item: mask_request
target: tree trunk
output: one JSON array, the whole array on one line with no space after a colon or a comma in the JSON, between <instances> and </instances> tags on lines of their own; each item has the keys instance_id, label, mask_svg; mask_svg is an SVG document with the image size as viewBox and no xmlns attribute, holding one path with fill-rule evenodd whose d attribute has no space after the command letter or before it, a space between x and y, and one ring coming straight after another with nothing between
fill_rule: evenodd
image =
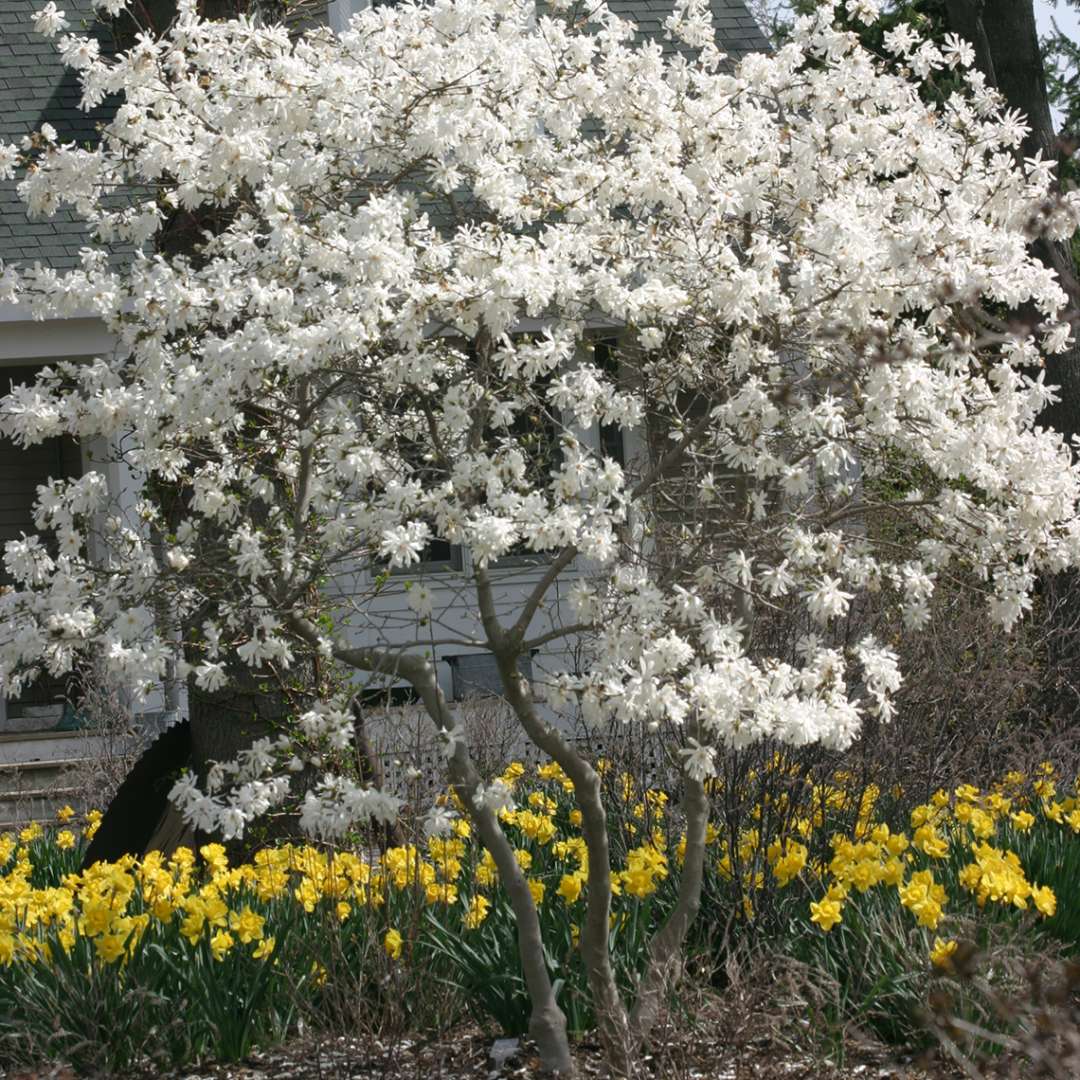
<instances>
[{"instance_id":1,"label":"tree trunk","mask_svg":"<svg viewBox=\"0 0 1080 1080\"><path fill-rule=\"evenodd\" d=\"M537 714L527 683L517 668L521 652L521 635L525 632L527 620L510 634L498 622L489 575L485 569L476 570L477 596L485 634L498 668L505 697L530 741L556 761L574 784L575 798L582 815L582 831L587 847L589 880L585 919L581 934L581 948L601 1041L611 1070L619 1076L629 1071L630 1036L627 1015L614 976L608 941L611 898L609 842L598 774L566 740Z\"/></svg>"},{"instance_id":2,"label":"tree trunk","mask_svg":"<svg viewBox=\"0 0 1080 1080\"><path fill-rule=\"evenodd\" d=\"M351 703L357 772L361 783L381 791L386 788L385 774L380 757L376 754L367 733L363 707L357 695ZM405 846L406 838L400 822L396 820L380 829L380 849Z\"/></svg>"},{"instance_id":3,"label":"tree trunk","mask_svg":"<svg viewBox=\"0 0 1080 1080\"><path fill-rule=\"evenodd\" d=\"M191 678L187 687L192 749L190 767L203 787L212 762L230 762L259 738L274 737L290 725L290 719L299 711L296 701L275 685L271 676L261 676L239 661L227 661L228 685L220 690L210 692L199 689ZM225 844L232 860L245 860L260 848L283 840L302 841L304 837L299 827L298 814L279 812L256 822L244 837ZM292 776L291 783L293 801L318 778L310 768ZM315 689L314 674L306 673L309 677L302 679L302 685ZM289 675L295 679L298 673L293 668Z\"/></svg>"},{"instance_id":4,"label":"tree trunk","mask_svg":"<svg viewBox=\"0 0 1080 1080\"><path fill-rule=\"evenodd\" d=\"M537 1045L542 1066L546 1071L562 1077L572 1077L575 1071L567 1036L565 1016L559 1006L547 966L538 912L524 874L494 812L482 803L478 806L473 799L480 785L480 778L469 755L465 742L460 740L447 763L451 782L458 797L476 826L481 840L491 855L514 912L520 958L531 1005L529 1033ZM446 734L456 729L455 719L437 683L431 664L419 656L400 661L401 672L411 682L440 733Z\"/></svg>"},{"instance_id":5,"label":"tree trunk","mask_svg":"<svg viewBox=\"0 0 1080 1080\"><path fill-rule=\"evenodd\" d=\"M975 45L977 66L1005 98L1008 106L1024 113L1030 129L1019 150L1024 157L1061 160L1047 93L1046 74L1039 45L1032 0L946 0L951 27ZM1044 580L1041 585L1050 632L1047 638L1046 676L1036 706L1038 714L1071 719L1075 715L1080 676L1080 579L1074 570ZM1074 344L1063 352L1044 358L1046 383L1058 386L1059 401L1047 407L1039 418L1045 427L1058 431L1077 454L1072 441L1080 432L1080 345ZM1080 287L1071 250L1068 245L1037 236L1031 244L1031 253L1055 272L1069 299L1070 315L1080 314ZM1039 314L1027 306L1013 313L1020 330L1040 322Z\"/></svg>"},{"instance_id":6,"label":"tree trunk","mask_svg":"<svg viewBox=\"0 0 1080 1080\"><path fill-rule=\"evenodd\" d=\"M555 730L545 723L535 710L525 682L517 669L518 653L514 647L501 644L494 649L506 698L530 739L556 762L573 782L576 803L582 814L582 834L587 846L588 885L585 920L581 930L581 949L600 1038L609 1066L616 1075L625 1075L630 1069L631 1037L627 1014L616 981L609 950L609 923L611 906L610 855L606 813L603 806L600 777L587 761Z\"/></svg>"},{"instance_id":7,"label":"tree trunk","mask_svg":"<svg viewBox=\"0 0 1080 1080\"><path fill-rule=\"evenodd\" d=\"M699 911L703 884L709 802L703 782L684 774L683 781L683 808L686 819L686 847L676 903L666 921L649 942L648 962L631 1015L631 1025L637 1039L644 1043L658 1019L665 994L683 972L685 938Z\"/></svg>"},{"instance_id":8,"label":"tree trunk","mask_svg":"<svg viewBox=\"0 0 1080 1080\"><path fill-rule=\"evenodd\" d=\"M1020 146L1024 158L1060 159L1046 87L1046 74L1039 46L1032 0L946 0L951 28L974 44L978 68L1003 95L1009 107L1024 113L1030 130ZM1060 401L1046 409L1042 418L1047 426L1059 432L1068 442L1080 432L1080 349L1075 345L1064 352L1046 358L1046 382L1060 386ZM1055 272L1067 294L1074 314L1080 309L1080 287L1069 245L1038 237L1031 244L1031 253ZM1036 312L1021 310L1016 313L1018 320L1029 324L1038 318Z\"/></svg>"}]
</instances>

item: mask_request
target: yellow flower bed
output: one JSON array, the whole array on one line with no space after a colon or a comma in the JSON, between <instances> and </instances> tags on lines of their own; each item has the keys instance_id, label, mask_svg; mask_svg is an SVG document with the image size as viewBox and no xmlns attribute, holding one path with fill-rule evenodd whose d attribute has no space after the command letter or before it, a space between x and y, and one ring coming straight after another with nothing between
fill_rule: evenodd
<instances>
[{"instance_id":1,"label":"yellow flower bed","mask_svg":"<svg viewBox=\"0 0 1080 1080\"><path fill-rule=\"evenodd\" d=\"M1080 778L1074 784L1073 793L1062 798L1053 765L1044 762L1033 779L1013 772L986 790L964 783L951 793L941 790L910 811L907 831L895 831L878 814L881 792L873 784L854 794L849 790L850 778L839 772L830 784L808 784L801 812L793 816L793 836L774 840L766 847L764 859L780 889L799 882L818 897L809 902L810 921L826 933L842 922L849 898L880 889L892 890L898 903L920 927L933 931L948 920L948 907L974 901L977 909L1031 910L1044 919L1055 916L1058 900L1052 887L1028 879L1020 854L1007 845L1032 846L1038 832L1051 832L1059 843L1080 832ZM756 827L743 830L734 845L741 866L755 867L761 842ZM936 938L930 948L930 961L943 968L956 943ZM742 882L750 900L764 884L761 872L743 871ZM822 834L832 819L846 812L854 821L849 831ZM823 850L817 860L810 856L808 847L816 841ZM724 858L719 868L730 877L732 860ZM1079 846L1070 861L1080 858Z\"/></svg>"},{"instance_id":2,"label":"yellow flower bed","mask_svg":"<svg viewBox=\"0 0 1080 1080\"><path fill-rule=\"evenodd\" d=\"M141 860L130 857L75 873L73 864L54 886L34 888L31 847L50 844L63 853L76 848L76 834L67 828L45 835L40 825L0 836L0 965L51 958L58 950L70 954L79 940L89 941L100 964L121 964L136 952L147 935L168 928L191 947L205 941L218 962L239 948L260 960L272 956L276 938L265 928L282 917L282 905L294 905L309 915L329 907L343 923L356 913L378 913L393 922L403 896L422 898L423 904L457 911L464 930L479 930L498 900L498 874L489 853L473 842L468 820L458 816L447 836L433 836L421 847L412 844L389 849L373 862L355 852L286 844L257 852L249 863L231 867L221 844L207 844L196 853L183 847L167 858L154 851ZM502 825L519 844L516 854L537 903L571 906L581 903L588 879L587 848L574 823L576 810L569 804L572 787L557 765L548 764L529 778L535 789L523 793L521 808L501 812ZM647 791L651 832L647 839L627 853L625 867L611 874L616 891L638 901L651 897L668 875L665 834L656 824L663 818L666 795ZM395 960L403 954L400 929L390 925L384 936L385 952ZM513 762L501 778L510 788L519 787L526 770ZM82 836L91 837L101 818L97 811L88 814ZM67 807L57 817L67 825L75 814ZM646 817L644 801L637 811L639 821ZM624 792L633 794L629 777Z\"/></svg>"},{"instance_id":3,"label":"yellow flower bed","mask_svg":"<svg viewBox=\"0 0 1080 1080\"><path fill-rule=\"evenodd\" d=\"M409 939L424 938L415 912L432 909L439 924L478 934L493 915L510 918L494 861L476 840L453 795L443 797L448 827L423 843L391 848L373 860L351 851L284 844L257 852L249 863L232 867L220 845L119 860L77 873L73 859L80 845L67 807L47 836L38 825L0 837L0 967L49 961L88 942L96 964L124 966L147 940L172 947L205 948L216 963L238 952L266 962L298 916L331 913L348 932L374 935L390 960L402 960ZM913 808L904 832L880 818L881 792L872 785L856 792L842 772L827 783L812 783L778 758L768 768L783 771L794 784L769 809L787 814L784 834L763 837L761 806L735 837L710 824L708 870L719 880L741 884L745 917L753 919L759 894L765 887L805 894L804 917L825 934L842 924L852 897L888 889L918 927L937 932L965 897L981 910L993 905L1053 917L1058 903L1052 887L1030 880L1009 841L1048 827L1070 835L1080 832L1080 804L1075 793L1061 797L1052 767L1044 766L1032 782L1012 773L986 792L967 784ZM517 807L499 813L537 904L576 942L579 911L588 893L588 855L569 781L553 762L532 771L512 762L501 778L517 797ZM664 791L638 789L630 776L611 777L624 856L610 878L615 898L612 928L651 926L657 916L641 909L658 897L661 910L673 896L686 845ZM56 881L35 887L33 850L71 857ZM947 943L934 937L929 959L941 966L948 954ZM853 824L847 832L830 832L832 821L845 813ZM81 833L90 837L101 818L91 811Z\"/></svg>"}]
</instances>

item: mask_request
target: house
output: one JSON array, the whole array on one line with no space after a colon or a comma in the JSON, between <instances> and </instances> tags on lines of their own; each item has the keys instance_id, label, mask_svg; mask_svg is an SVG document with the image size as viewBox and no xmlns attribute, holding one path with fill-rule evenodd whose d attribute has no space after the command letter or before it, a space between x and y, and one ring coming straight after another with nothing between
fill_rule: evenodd
<instances>
[{"instance_id":1,"label":"house","mask_svg":"<svg viewBox=\"0 0 1080 1080\"><path fill-rule=\"evenodd\" d=\"M95 125L107 117L107 106L86 114L78 109L80 93L75 73L61 66L54 44L33 32L33 14L40 0L0 0L0 141L14 141L46 122L54 126L61 141L95 139ZM135 479L108 454L108 447L57 439L28 451L0 441L0 541L33 532L32 505L37 487L54 477L78 475L92 468L106 473L110 493L121 508L132 506L138 494ZM92 739L85 733L56 730L75 727L77 718L65 702L78 695L78 689L60 680L44 679L18 696L5 696L0 686L0 768L46 756L84 756L92 751ZM0 308L0 389L31 379L36 369L55 360L76 360L109 350L112 345L102 326L91 317L35 322L23 307ZM28 219L10 181L0 183L0 256L5 262L29 265L38 262L62 271L74 265L85 234L70 211L47 219ZM446 649L437 652L439 675L446 691L456 699L492 687L494 674L489 657L477 650ZM712 8L723 45L733 56L766 48L768 43L741 0L713 0ZM424 570L435 588L452 599L455 575L468 570L462 552L447 545L430 549ZM497 565L501 602L511 611L523 586L539 572L534 558L511 556ZM645 35L660 35L671 0L612 0L613 11L636 20ZM105 47L112 41L110 28L97 22L86 0L66 4L69 22L96 26ZM363 0L330 0L320 15L333 28L341 28ZM376 601L382 617L406 610L404 587L391 582ZM161 700L151 703L141 723L153 725L177 703ZM606 433L597 430L589 436L602 441ZM359 625L352 630L362 640L364 630ZM543 655L526 662L544 663Z\"/></svg>"}]
</instances>

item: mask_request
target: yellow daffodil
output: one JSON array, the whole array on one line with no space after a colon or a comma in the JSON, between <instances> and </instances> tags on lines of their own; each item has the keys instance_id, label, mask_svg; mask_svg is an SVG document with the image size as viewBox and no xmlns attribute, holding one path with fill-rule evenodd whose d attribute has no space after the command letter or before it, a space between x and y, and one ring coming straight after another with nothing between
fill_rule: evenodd
<instances>
[{"instance_id":1,"label":"yellow daffodil","mask_svg":"<svg viewBox=\"0 0 1080 1080\"><path fill-rule=\"evenodd\" d=\"M810 903L811 921L819 926L821 930L827 932L842 921L842 906L839 901L823 897L822 901Z\"/></svg>"},{"instance_id":2,"label":"yellow daffodil","mask_svg":"<svg viewBox=\"0 0 1080 1080\"><path fill-rule=\"evenodd\" d=\"M479 894L473 897L463 919L463 925L470 930L477 929L485 920L491 907L491 902L485 897Z\"/></svg>"},{"instance_id":3,"label":"yellow daffodil","mask_svg":"<svg viewBox=\"0 0 1080 1080\"><path fill-rule=\"evenodd\" d=\"M954 939L944 940L935 936L930 955L930 959L933 965L941 969L948 970L952 968L952 955L956 951L958 943Z\"/></svg>"},{"instance_id":4,"label":"yellow daffodil","mask_svg":"<svg viewBox=\"0 0 1080 1080\"><path fill-rule=\"evenodd\" d=\"M564 874L561 878L557 893L561 897L569 904L576 902L581 894L583 883L579 875L571 874Z\"/></svg>"},{"instance_id":5,"label":"yellow daffodil","mask_svg":"<svg viewBox=\"0 0 1080 1080\"><path fill-rule=\"evenodd\" d=\"M227 930L220 930L210 938L210 947L213 958L217 961L222 961L237 941Z\"/></svg>"},{"instance_id":6,"label":"yellow daffodil","mask_svg":"<svg viewBox=\"0 0 1080 1080\"><path fill-rule=\"evenodd\" d=\"M385 935L383 940L384 948L387 954L391 959L396 960L400 958L402 952L403 940L401 935L398 930L391 928Z\"/></svg>"}]
</instances>

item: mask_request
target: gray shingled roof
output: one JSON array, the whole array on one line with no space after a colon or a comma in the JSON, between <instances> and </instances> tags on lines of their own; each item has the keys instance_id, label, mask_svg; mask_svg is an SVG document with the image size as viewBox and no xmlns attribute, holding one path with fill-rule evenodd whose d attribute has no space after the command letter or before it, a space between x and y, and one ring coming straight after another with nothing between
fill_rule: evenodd
<instances>
[{"instance_id":1,"label":"gray shingled roof","mask_svg":"<svg viewBox=\"0 0 1080 1080\"><path fill-rule=\"evenodd\" d=\"M32 13L44 5L44 0L0 0L0 142L14 142L47 122L55 127L61 141L87 142L96 140L95 125L108 117L105 107L86 113L79 109L80 91L75 73L61 66L55 44L34 32ZM38 260L61 269L74 265L78 249L85 243L85 231L72 212L61 212L51 218L29 219L15 192L15 180L0 182L0 259L31 262ZM60 5L74 28L92 24L93 14L87 0L68 0ZM107 30L98 27L104 48Z\"/></svg>"},{"instance_id":2,"label":"gray shingled roof","mask_svg":"<svg viewBox=\"0 0 1080 1080\"><path fill-rule=\"evenodd\" d=\"M732 56L739 57L748 53L766 51L771 47L743 0L711 0L710 5L723 49ZM672 0L608 0L609 7L615 14L634 20L643 34L655 36L662 39L664 34L663 23L673 9Z\"/></svg>"},{"instance_id":3,"label":"gray shingled roof","mask_svg":"<svg viewBox=\"0 0 1080 1080\"><path fill-rule=\"evenodd\" d=\"M47 121L53 125L62 141L86 142L95 140L95 125L108 117L107 105L86 114L79 109L80 94L76 74L62 67L54 44L34 32L32 13L44 4L44 0L0 0L0 142L15 142ZM73 214L65 210L50 218L29 219L15 191L15 181L0 181L0 259L30 263L37 260L62 270L76 263L78 249L85 243L85 231ZM711 4L724 47L733 57L769 48L765 38L742 0L713 0ZM662 35L663 21L672 8L671 0L609 0L613 12L636 20L644 33ZM65 0L63 7L74 27L91 25L93 16L88 0ZM104 48L109 37L108 29L96 24Z\"/></svg>"}]
</instances>

